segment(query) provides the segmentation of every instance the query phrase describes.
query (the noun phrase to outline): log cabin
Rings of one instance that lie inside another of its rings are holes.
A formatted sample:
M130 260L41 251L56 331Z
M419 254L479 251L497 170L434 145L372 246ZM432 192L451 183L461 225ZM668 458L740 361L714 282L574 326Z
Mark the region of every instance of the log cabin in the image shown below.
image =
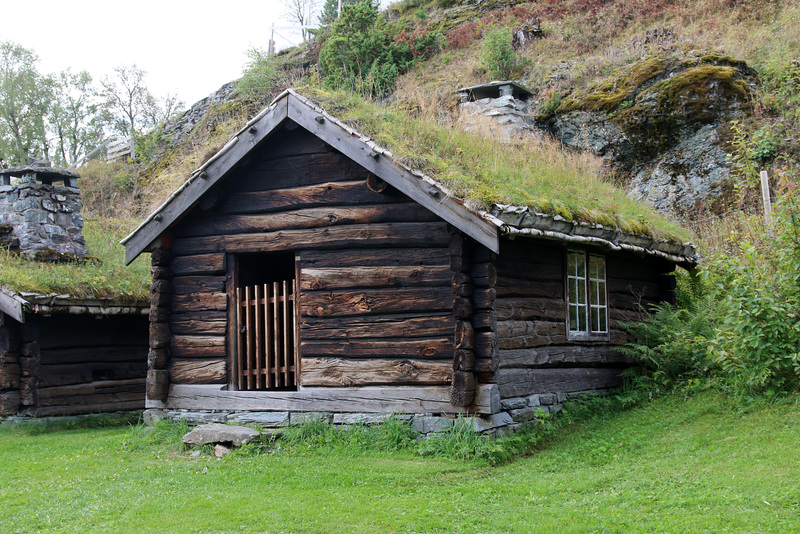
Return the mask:
M0 170L0 243L7 252L34 260L31 264L19 266L12 261L4 261L3 281L15 287L0 286L0 416L38 416L69 415L143 409L148 347L148 300L124 295L97 297L56 293L43 294L41 281L21 275L18 269L47 270L54 263L67 263L64 273L79 268L76 263L90 261L83 233L82 202L77 184L80 176L74 172L52 168L46 161L33 164ZM106 296L116 292L98 281L97 286Z
M124 240L127 262L149 251L153 273L146 401L148 408L177 410L437 414L467 413L504 422L529 418L531 399L566 396L616 387L628 362L614 349L627 340L619 322L637 320L645 306L673 298L675 265L690 267L697 261L693 245L576 221L523 206L495 204L488 209L475 209L437 180L399 161L392 153L291 89L260 113Z

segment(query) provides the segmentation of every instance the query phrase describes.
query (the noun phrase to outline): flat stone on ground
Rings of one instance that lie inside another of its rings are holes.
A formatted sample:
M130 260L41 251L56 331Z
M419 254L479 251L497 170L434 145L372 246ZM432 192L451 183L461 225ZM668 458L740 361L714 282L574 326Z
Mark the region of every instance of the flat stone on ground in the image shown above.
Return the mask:
M214 423L196 426L191 432L185 434L182 441L186 444L195 446L214 443L230 443L236 447L251 442L259 436L259 432L251 428Z

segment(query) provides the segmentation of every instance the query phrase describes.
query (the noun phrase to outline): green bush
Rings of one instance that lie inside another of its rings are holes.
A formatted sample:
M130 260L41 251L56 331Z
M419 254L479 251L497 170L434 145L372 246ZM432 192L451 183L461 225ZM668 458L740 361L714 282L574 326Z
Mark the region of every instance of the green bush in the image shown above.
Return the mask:
M483 40L483 47L481 55L484 66L491 77L496 80L506 80L511 78L513 74L523 66L523 61L517 55L512 46L512 42L511 29L499 27L495 27L485 32Z

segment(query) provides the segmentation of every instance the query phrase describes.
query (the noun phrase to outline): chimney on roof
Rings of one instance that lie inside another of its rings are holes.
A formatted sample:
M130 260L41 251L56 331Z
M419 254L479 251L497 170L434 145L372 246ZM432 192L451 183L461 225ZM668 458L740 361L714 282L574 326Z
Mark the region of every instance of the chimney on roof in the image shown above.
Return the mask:
M0 170L0 245L31 258L46 261L82 261L88 256L82 231L83 218L80 214L82 205L77 183L79 175L70 171L52 168L49 162L35 162L28 165Z

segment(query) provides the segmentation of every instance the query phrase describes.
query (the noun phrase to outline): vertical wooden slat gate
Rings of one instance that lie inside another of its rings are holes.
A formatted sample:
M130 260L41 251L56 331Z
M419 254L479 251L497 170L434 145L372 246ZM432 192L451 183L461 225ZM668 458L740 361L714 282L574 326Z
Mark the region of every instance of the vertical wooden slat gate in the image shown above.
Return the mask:
M298 370L297 343L296 298L297 292L294 279L240 287L236 289L237 322L239 337L237 360L238 372L238 389L243 390L260 390L296 387Z

